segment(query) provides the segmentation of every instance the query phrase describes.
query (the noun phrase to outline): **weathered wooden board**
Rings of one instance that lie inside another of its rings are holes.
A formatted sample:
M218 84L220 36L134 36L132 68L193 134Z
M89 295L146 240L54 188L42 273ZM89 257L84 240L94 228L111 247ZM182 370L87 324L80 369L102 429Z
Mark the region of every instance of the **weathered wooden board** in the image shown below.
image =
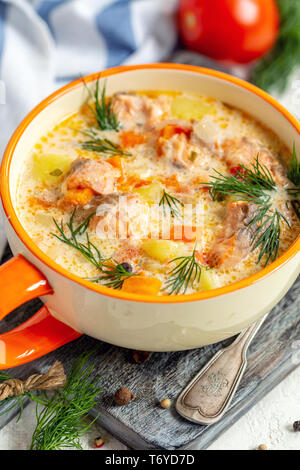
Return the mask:
M128 446L138 449L178 449L196 447L203 449L207 447L225 430L297 366L297 361L300 357L296 341L300 339L300 278L285 297L272 311L250 347L248 358L248 367L229 410L220 422L210 427L201 426L189 422L180 417L173 408L164 411L157 405L162 398L169 397L174 401L182 389L205 363L222 345L221 343L191 351L168 353L153 353L149 361L143 365L138 365L132 360L130 351L107 344L84 336L72 343L40 359L11 371L14 375L24 377L35 371L43 371L57 359L61 360L67 371L75 357L83 351L95 350L95 361L97 365L97 374L102 377L104 392L99 398L98 406L93 411L94 415L100 411L99 422ZM1 333L21 323L39 307L40 301L36 300L18 309L1 322ZM120 386L127 386L138 396L128 407L118 407L113 404L113 392ZM1 416L0 426L5 425L10 416ZM8 249L4 258L11 256Z

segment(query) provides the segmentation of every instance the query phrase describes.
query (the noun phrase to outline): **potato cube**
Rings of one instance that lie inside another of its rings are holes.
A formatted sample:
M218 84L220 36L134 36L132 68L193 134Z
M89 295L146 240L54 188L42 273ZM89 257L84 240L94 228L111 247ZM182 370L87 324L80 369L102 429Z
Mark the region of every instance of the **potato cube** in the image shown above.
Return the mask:
M174 117L185 120L192 120L190 119L200 120L207 114L216 114L216 109L213 103L209 102L204 99L200 97L186 96L181 96L174 97L171 107L171 111Z
M211 270L208 270L202 269L200 281L200 287L202 291L210 290L216 288L217 286L213 277L213 274Z
M173 259L179 256L185 255L186 250L183 244L179 242L179 243L174 242L169 240L147 240L143 242L142 247L144 251L148 256L161 262L165 262Z
M142 197L144 201L150 204L158 204L160 201L163 193L163 189L161 184L157 182L155 182L148 185L142 186L134 190Z
M38 154L34 154L33 159L33 172L34 176L42 182L48 184L54 184L58 181L62 174L68 171L72 162L75 158L68 155L62 154L45 154L42 153Z

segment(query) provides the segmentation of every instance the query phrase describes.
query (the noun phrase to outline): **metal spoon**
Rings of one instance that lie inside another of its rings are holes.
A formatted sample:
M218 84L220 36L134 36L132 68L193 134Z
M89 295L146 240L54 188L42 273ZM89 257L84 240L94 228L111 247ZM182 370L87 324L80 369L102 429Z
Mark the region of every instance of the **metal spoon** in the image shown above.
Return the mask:
M218 351L206 365L201 370L181 393L178 398L176 404L176 411L185 418L198 424L209 425L214 423L221 419L221 418L227 410L231 402L245 370L247 363L246 353L252 340L264 321L267 315L246 329L242 331L232 344Z

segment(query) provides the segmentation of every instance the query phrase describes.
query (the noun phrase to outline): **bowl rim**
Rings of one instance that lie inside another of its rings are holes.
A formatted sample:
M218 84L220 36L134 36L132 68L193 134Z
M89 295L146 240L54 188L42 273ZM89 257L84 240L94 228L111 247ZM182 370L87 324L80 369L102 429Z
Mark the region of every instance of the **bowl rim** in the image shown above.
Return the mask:
M33 120L49 105L77 87L82 86L83 80L87 83L95 81L101 72L101 77L106 77L131 71L150 69L162 69L192 72L224 80L247 90L261 98L281 113L300 134L300 122L270 95L257 87L245 81L227 74L211 69L188 65L167 63L137 65L116 67L84 76L71 82L54 92L38 104L21 122L10 139L4 153L0 173L0 192L3 208L10 224L17 235L31 253L50 269L72 281L94 292L116 299L148 303L180 303L212 299L221 295L228 294L252 285L270 275L279 269L292 259L299 252L300 244L300 235L294 242L282 255L269 265L252 275L229 285L198 293L177 295L165 295L159 296L128 293L103 286L81 278L62 267L44 253L33 241L26 232L18 218L11 199L9 187L9 176L11 163L15 149L22 135Z

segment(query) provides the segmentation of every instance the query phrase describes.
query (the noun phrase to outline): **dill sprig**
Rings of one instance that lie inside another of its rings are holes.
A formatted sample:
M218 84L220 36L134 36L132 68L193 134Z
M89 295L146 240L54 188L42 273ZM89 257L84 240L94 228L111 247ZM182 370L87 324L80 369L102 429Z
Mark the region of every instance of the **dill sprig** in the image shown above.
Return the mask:
M136 273L130 272L125 269L123 265L114 260L110 260L110 261L102 264L101 271L101 275L98 277L91 280L94 282L100 282L107 287L115 289L119 289L122 287L124 280L137 275Z
M88 104L89 107L96 119L98 125L101 130L113 130L118 131L120 124L117 119L116 114L113 112L111 99L106 99L106 80L101 91L101 96L99 100L99 85L100 77L96 82L94 96L94 107ZM89 94L91 94L89 88L86 86L88 90Z
M78 251L89 261L98 269L101 269L104 260L98 248L91 242L87 231L91 217L95 215L95 212L91 213L83 222L75 227L74 223L74 219L76 212L76 207L70 217L69 221L65 224L68 229L69 234L66 233L65 228L63 221L59 223L53 218L54 223L59 232L59 235L52 233L50 234L55 237L62 242ZM84 244L78 237L85 234L86 239Z
M68 229L68 234L66 233L63 221L59 223L53 218L54 223L60 234L50 233L62 242L78 251L100 271L100 275L96 278L88 279L94 282L102 282L105 286L116 289L121 288L125 279L136 275L135 273L127 272L122 265L114 260L103 258L98 248L91 242L87 231L91 217L96 214L95 212L91 213L82 223L75 227L74 220L76 212L76 207L70 217L69 221L65 224ZM84 235L84 233L86 238L85 243L79 240L78 237Z
M163 207L163 211L166 216L167 212L168 210L173 218L174 217L181 219L182 215L181 209L184 205L179 199L169 194L164 190L161 198L159 204L160 207Z
M216 200L221 195L228 195L233 196L238 200L255 203L255 204L266 203L270 200L270 196L269 192L276 189L276 185L272 175L267 167L261 164L257 156L254 162L249 169L242 165L241 165L235 176L224 175L216 170L213 170L217 176L211 175L211 181L208 183L202 183L209 187L209 191L213 199Z
M166 289L170 295L175 294L175 295L180 293L185 294L189 284L192 288L195 282L199 283L200 281L202 268L209 269L201 265L197 260L195 256L196 250L196 244L190 256L185 256L177 257L171 260L170 263L177 263L175 267L167 273L170 276L166 282Z
M295 147L295 143L294 142L293 149L293 154L290 160L290 165L288 173L288 179L296 186L293 188L288 188L287 190L288 194L294 197L298 198L300 195L300 163L297 158ZM291 201L291 204L299 220L300 220L300 204L299 200L296 199Z
M300 201L298 200L292 200L291 203L294 210L299 220L300 220Z
M289 76L298 65L300 52L300 4L299 0L277 0L280 12L280 28L276 44L270 52L258 62L252 74L252 81L261 88L268 90L272 88L276 89L280 92L284 91L288 82Z
M45 403L35 395L28 391L24 391L23 395L9 397L4 400L0 402L0 416L1 416L11 411L12 409L19 408L19 413L17 421L21 418L24 406L24 402L26 398L29 399L34 400L41 404ZM0 383L1 383L7 380L14 379L14 377L7 373L0 370ZM7 407L7 403L9 406Z
M99 386L99 379L93 379L92 377L95 365L89 363L91 355L91 353L81 355L75 360L68 375L66 382L62 389L55 391L50 397L45 393L45 406L40 410L37 404L36 413L36 427L33 434L30 450L59 450L65 448L71 448L82 449L80 438L90 427L97 418L88 423L84 422L88 416L89 411L96 405L97 398L103 389Z
M290 160L290 165L288 173L288 179L296 186L300 186L300 163L297 158L295 146L294 142L293 149L293 154Z
M271 212L269 207L263 208L258 209L257 213L251 221L249 225L252 226L258 222L258 226L253 235L251 241L252 249L260 248L260 250L257 262L258 264L264 256L266 256L265 267L269 262L273 262L277 258L280 242L281 227L280 224L281 220L285 222L289 227L290 225L286 218L277 210Z
M248 225L248 229L251 235L251 244L252 250L259 248L258 263L266 256L265 266L276 259L280 243L280 223L284 222L290 227L289 223L282 213L277 209L273 211L270 191L276 190L276 184L268 168L260 163L257 157L254 163L247 169L243 164L235 176L231 176L223 175L215 170L218 176L211 176L212 181L204 184L209 186L211 195L214 201L221 195L225 196L229 195L240 201L244 201L255 205L256 209Z
M113 142L106 138L101 138L92 128L88 131L79 131L83 134L87 135L90 139L80 144L82 148L89 151L94 151L103 154L113 156L118 155L127 156L131 156L132 154L121 149L121 147Z
M288 174L288 178L297 188L295 188L296 191L300 192L300 163L298 160L296 153L295 147L295 143L294 142L293 149L293 154L290 160L290 164ZM289 188L288 191L293 191L295 190Z

